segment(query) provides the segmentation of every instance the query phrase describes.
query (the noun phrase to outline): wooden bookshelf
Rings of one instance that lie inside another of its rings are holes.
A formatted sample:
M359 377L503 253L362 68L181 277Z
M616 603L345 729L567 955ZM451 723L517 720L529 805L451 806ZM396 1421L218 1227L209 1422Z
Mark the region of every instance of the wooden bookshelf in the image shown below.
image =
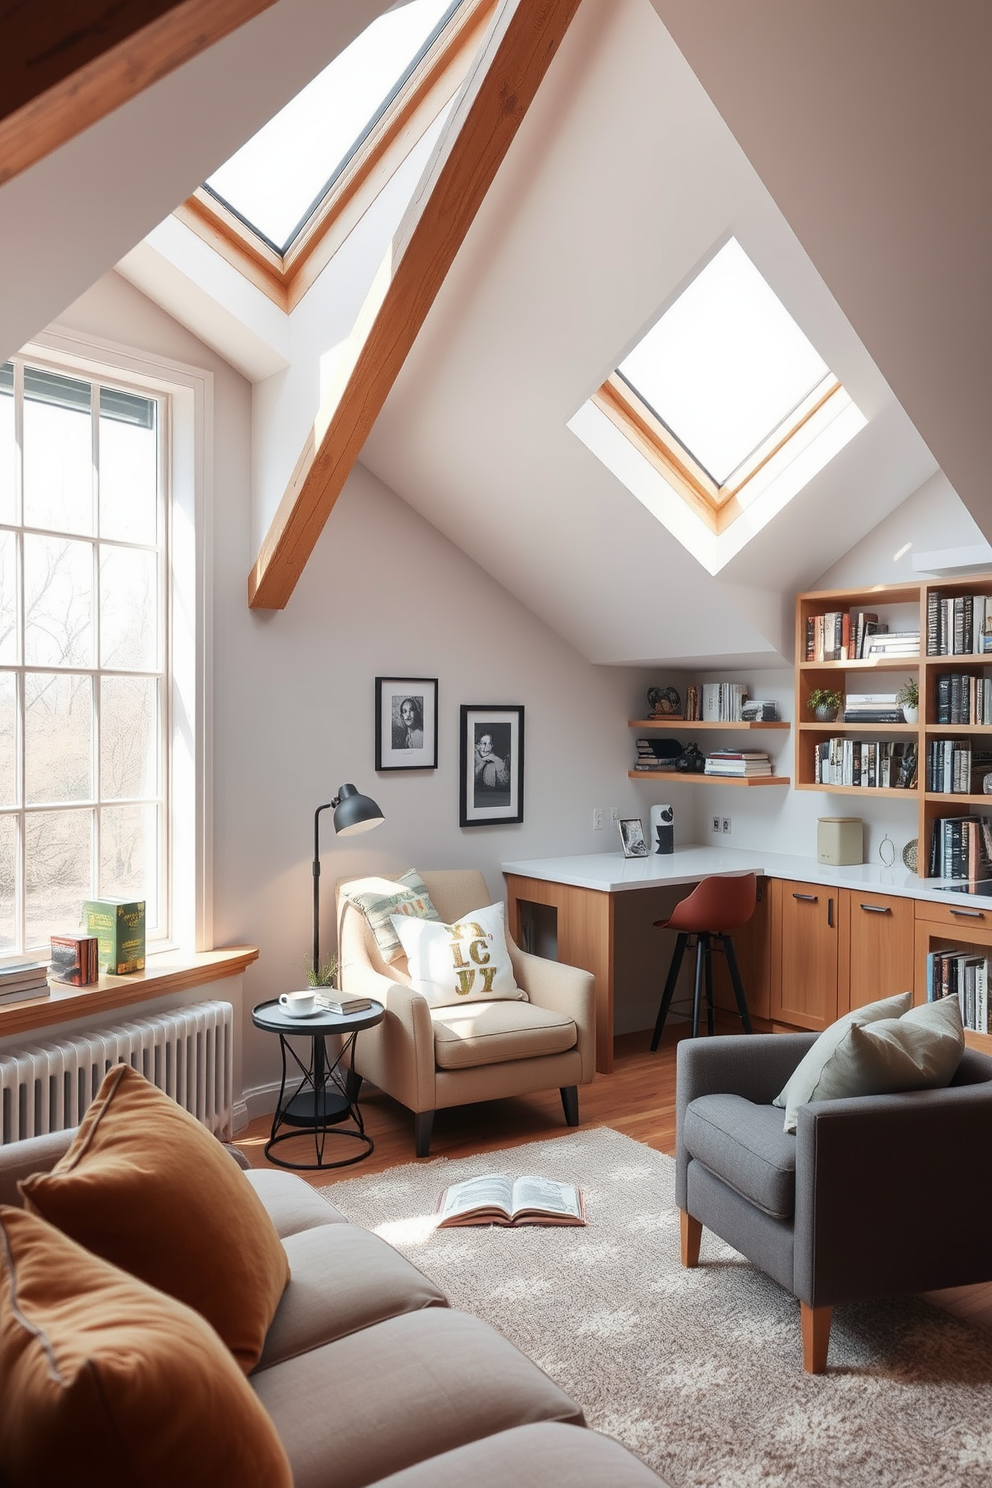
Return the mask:
M643 730L651 729L674 733L719 732L781 731L791 729L791 723L780 720L762 722L740 721L733 722L713 721L688 721L682 718L655 717L647 719L628 720L628 728ZM662 780L677 784L729 785L734 787L787 786L791 784L791 777L776 775L752 777L717 776L671 770L652 771L630 770L627 777L636 780Z
M721 730L726 731L787 730L792 726L789 722L780 720L765 722L740 722L687 721L681 718L650 718L652 719L628 720L629 728L648 729L665 729L674 732L687 732Z
M740 787L770 786L768 785L787 786L791 783L790 777L773 776L741 777L737 776L711 775L673 770L651 771L629 770L628 778L638 780L662 780L678 785L686 783Z
M960 740L978 745L988 738L992 744L992 725L937 723L938 679L945 672L983 679L992 676L992 653L928 654L928 615L931 594L950 599L967 595L992 596L992 573L865 588L808 592L797 596L796 620L795 789L837 794L902 799L916 812L920 877L928 876L931 838L936 820L974 814L984 807L992 816L992 795L926 790L927 748L936 739ZM917 741L917 780L911 789L822 784L815 781L816 747L827 737L863 738L869 741ZM807 620L818 615L840 612L849 614L851 635L855 636L858 611L876 612L892 631L919 630L921 641L918 654L818 661L806 659ZM827 687L839 692L896 691L898 679L917 678L920 698L918 722L911 724L824 722L815 721L807 701L813 690ZM878 688L869 688L867 674L880 673Z

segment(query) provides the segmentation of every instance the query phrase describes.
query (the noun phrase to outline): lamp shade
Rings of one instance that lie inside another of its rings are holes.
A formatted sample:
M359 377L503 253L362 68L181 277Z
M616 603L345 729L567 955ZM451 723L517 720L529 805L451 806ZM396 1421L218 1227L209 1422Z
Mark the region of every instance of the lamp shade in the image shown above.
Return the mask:
M384 821L384 816L378 805L369 797L360 793L354 784L343 784L339 789L334 806L333 823L335 832L340 835L350 835L372 829Z

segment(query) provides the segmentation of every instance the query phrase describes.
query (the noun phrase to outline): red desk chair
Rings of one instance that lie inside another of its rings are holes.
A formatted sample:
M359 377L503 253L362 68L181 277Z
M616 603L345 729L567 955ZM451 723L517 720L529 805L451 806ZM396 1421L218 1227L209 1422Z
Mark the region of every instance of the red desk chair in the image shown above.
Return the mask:
M669 919L655 922L655 927L677 930L678 935L660 1005L651 1045L652 1052L657 1050L673 996L684 953L691 936L695 936L696 959L692 1024L692 1037L699 1035L700 1009L705 974L708 1034L714 1033L714 1014L711 959L714 939L721 941L745 1034L752 1032L743 986L730 934L752 916L756 902L756 874L737 876L714 876L702 880L692 892L678 904Z

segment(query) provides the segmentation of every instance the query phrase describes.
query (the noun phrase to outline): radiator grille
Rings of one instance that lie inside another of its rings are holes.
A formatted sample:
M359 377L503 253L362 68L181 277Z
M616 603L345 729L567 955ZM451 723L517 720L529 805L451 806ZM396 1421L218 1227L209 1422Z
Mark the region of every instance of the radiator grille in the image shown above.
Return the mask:
M105 1030L75 1034L0 1057L0 1144L77 1126L109 1067L126 1061L218 1136L228 1140L232 1134L233 1074L233 1006L227 1002L210 1001L135 1020Z

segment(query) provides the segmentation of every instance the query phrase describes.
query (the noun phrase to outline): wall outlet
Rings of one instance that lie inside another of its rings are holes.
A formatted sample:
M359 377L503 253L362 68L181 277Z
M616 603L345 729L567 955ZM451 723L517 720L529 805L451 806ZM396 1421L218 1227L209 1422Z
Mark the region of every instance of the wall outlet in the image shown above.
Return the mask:
M611 824L615 826L620 822L620 808L615 806L610 809Z
M721 818L721 829L723 833L730 834L732 829L731 823L731 819L728 815Z
M604 824L604 813L602 808L594 808L593 813L593 830L603 830Z
M717 815L714 815L711 820L711 832L719 834L723 830L721 817Z

